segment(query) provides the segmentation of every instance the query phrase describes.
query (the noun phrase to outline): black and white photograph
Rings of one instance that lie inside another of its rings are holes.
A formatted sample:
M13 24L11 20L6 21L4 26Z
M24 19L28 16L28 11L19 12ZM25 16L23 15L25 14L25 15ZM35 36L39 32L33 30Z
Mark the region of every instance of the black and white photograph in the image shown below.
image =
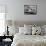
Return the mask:
M36 15L37 13L37 5L24 5L24 14L29 15Z

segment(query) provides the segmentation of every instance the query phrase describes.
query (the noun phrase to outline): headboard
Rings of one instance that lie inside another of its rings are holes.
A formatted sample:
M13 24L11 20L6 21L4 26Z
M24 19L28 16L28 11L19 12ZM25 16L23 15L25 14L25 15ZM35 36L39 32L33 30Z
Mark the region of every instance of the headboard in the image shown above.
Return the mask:
M46 21L20 21L10 20L6 20L6 24L11 26L12 25L16 26L16 25L20 26L24 26L24 24L31 25L35 24L38 25L45 25L46 23Z
M40 25L41 26L46 24L46 21L15 21L15 24L20 26L24 26L24 24L30 25L37 24L35 25Z

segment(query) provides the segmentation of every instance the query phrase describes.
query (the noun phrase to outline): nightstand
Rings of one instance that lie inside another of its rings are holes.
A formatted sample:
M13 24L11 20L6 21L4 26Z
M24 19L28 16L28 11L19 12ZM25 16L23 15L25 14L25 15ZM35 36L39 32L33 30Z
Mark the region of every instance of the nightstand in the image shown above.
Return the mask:
M0 46L11 46L11 45L13 41L13 37L11 36L0 36ZM10 40L9 41L9 39L10 39Z

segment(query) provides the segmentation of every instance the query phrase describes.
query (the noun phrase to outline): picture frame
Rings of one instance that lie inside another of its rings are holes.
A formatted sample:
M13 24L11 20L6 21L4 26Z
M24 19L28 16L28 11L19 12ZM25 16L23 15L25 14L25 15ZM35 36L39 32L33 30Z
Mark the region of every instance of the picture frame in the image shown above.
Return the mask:
M37 5L24 5L24 14L27 15L36 15L37 13Z

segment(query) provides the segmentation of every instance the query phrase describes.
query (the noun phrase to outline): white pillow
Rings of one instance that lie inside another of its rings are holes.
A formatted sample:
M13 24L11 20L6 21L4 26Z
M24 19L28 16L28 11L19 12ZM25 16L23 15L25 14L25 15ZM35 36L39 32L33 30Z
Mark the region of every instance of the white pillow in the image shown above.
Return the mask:
M34 27L32 27L32 35L39 35L41 32L41 28L38 26Z
M32 29L30 28L26 28L25 26L25 30L24 34L31 35L32 33Z
M19 27L19 32L20 34L24 34L24 30L25 32L24 27Z
M42 28L43 28L45 33L46 33L46 25L43 25Z
M19 27L19 33L22 34L30 35L32 32L31 33L31 28L21 27Z
M45 28L43 24L41 27L41 34L43 37L45 30Z
M32 25L28 25L24 24L24 27L32 29Z
M32 34L32 25L28 25L24 24L25 30L27 30L28 34Z

